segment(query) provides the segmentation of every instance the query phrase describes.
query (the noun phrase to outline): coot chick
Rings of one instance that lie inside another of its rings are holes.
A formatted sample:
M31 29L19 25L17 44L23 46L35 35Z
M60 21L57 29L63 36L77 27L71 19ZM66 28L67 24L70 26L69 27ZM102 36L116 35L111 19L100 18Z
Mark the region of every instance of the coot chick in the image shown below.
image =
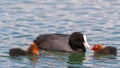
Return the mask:
M91 49L87 41L86 37L87 36L79 32L74 32L70 35L64 34L47 34L39 35L33 42L37 45L39 49L50 50L56 51L71 52L85 52L86 50L85 46L86 47L90 49Z
M92 49L93 51L94 49L94 54L106 54L117 55L117 51L116 47L108 46L105 47L101 44L95 44Z
M38 55L39 53L37 45L35 43L31 43L31 44L27 50L28 51L23 50L19 48L14 48L10 49L9 54L11 56L20 56L33 55Z

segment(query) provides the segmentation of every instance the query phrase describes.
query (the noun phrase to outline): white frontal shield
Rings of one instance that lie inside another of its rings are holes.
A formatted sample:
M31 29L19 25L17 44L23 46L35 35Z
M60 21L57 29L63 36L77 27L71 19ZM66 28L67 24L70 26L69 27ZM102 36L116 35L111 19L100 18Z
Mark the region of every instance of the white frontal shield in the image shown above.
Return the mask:
M83 35L84 41L84 46L89 49L91 49L91 48L87 41L86 35Z

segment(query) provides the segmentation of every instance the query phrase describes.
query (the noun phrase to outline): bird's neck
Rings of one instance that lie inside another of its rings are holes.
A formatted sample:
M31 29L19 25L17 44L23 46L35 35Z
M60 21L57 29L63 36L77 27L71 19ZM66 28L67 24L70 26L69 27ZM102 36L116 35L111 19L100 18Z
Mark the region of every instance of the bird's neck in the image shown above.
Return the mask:
M38 51L39 53L38 48L36 45L36 44L32 43L28 49L27 50L27 54L32 55L38 55L39 54Z

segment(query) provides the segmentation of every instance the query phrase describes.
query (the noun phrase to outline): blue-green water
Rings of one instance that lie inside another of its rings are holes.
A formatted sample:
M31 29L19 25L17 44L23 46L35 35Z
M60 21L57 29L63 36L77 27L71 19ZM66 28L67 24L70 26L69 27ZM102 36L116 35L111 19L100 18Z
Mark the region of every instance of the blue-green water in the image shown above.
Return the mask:
M120 66L120 15L120 0L1 0L0 3L0 68L119 68ZM9 57L9 49L15 47L19 47L23 49L27 49L28 45L40 34L49 33L57 33L70 34L75 31L78 31L83 33L87 35L88 41L91 46L92 46L97 43L100 43L105 45L106 46L112 46L117 47L118 51L118 52L117 56L111 57L113 56L94 56L92 51L88 50L85 54L75 53L61 53L57 52L48 54L43 54L38 57Z

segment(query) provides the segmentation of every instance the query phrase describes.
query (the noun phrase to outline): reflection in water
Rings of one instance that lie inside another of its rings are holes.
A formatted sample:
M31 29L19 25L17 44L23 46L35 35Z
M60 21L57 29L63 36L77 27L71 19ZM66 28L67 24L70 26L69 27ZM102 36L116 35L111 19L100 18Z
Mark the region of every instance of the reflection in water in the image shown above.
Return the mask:
M37 62L38 58L38 56L31 56L27 58L32 61Z
M49 60L47 60L47 62L51 63L51 61L53 61L52 63L55 61L55 63L53 64L53 66L56 66L56 63L59 63L60 62L60 64L59 65L64 65L67 66L68 68L73 68L74 67L74 68L77 68L78 67L78 68L83 65L83 60L85 60L85 53L68 53L68 52L55 52L55 51L45 51L45 52L42 52L41 56L43 56L45 59L49 59ZM66 62L66 64L61 64L61 62ZM52 58L54 58L53 60ZM67 59L67 60L66 59ZM47 64L46 65L47 65ZM66 65L67 64L67 65Z
M24 61L24 57L25 58L29 59L32 63L32 68L36 68L37 61L39 57L40 56L35 55L33 56L13 56L15 57L9 56L10 59L19 60L19 62L23 61ZM21 60L22 61L20 61L20 60Z
M82 65L83 61L85 58L85 53L71 53L69 57L68 56L69 60L69 64L68 68L79 68L78 64L79 65ZM73 64L73 65L72 66L72 64ZM77 66L74 66L75 65Z
M28 59L34 62L33 63L33 65L34 63L33 68L36 68L37 61L39 57L40 56L38 56L34 55L36 56L29 56Z
M19 60L24 60L22 59L26 56L9 56L10 59Z
M94 57L93 55L94 59L116 59L116 56L115 55L111 55L101 54L94 54Z

